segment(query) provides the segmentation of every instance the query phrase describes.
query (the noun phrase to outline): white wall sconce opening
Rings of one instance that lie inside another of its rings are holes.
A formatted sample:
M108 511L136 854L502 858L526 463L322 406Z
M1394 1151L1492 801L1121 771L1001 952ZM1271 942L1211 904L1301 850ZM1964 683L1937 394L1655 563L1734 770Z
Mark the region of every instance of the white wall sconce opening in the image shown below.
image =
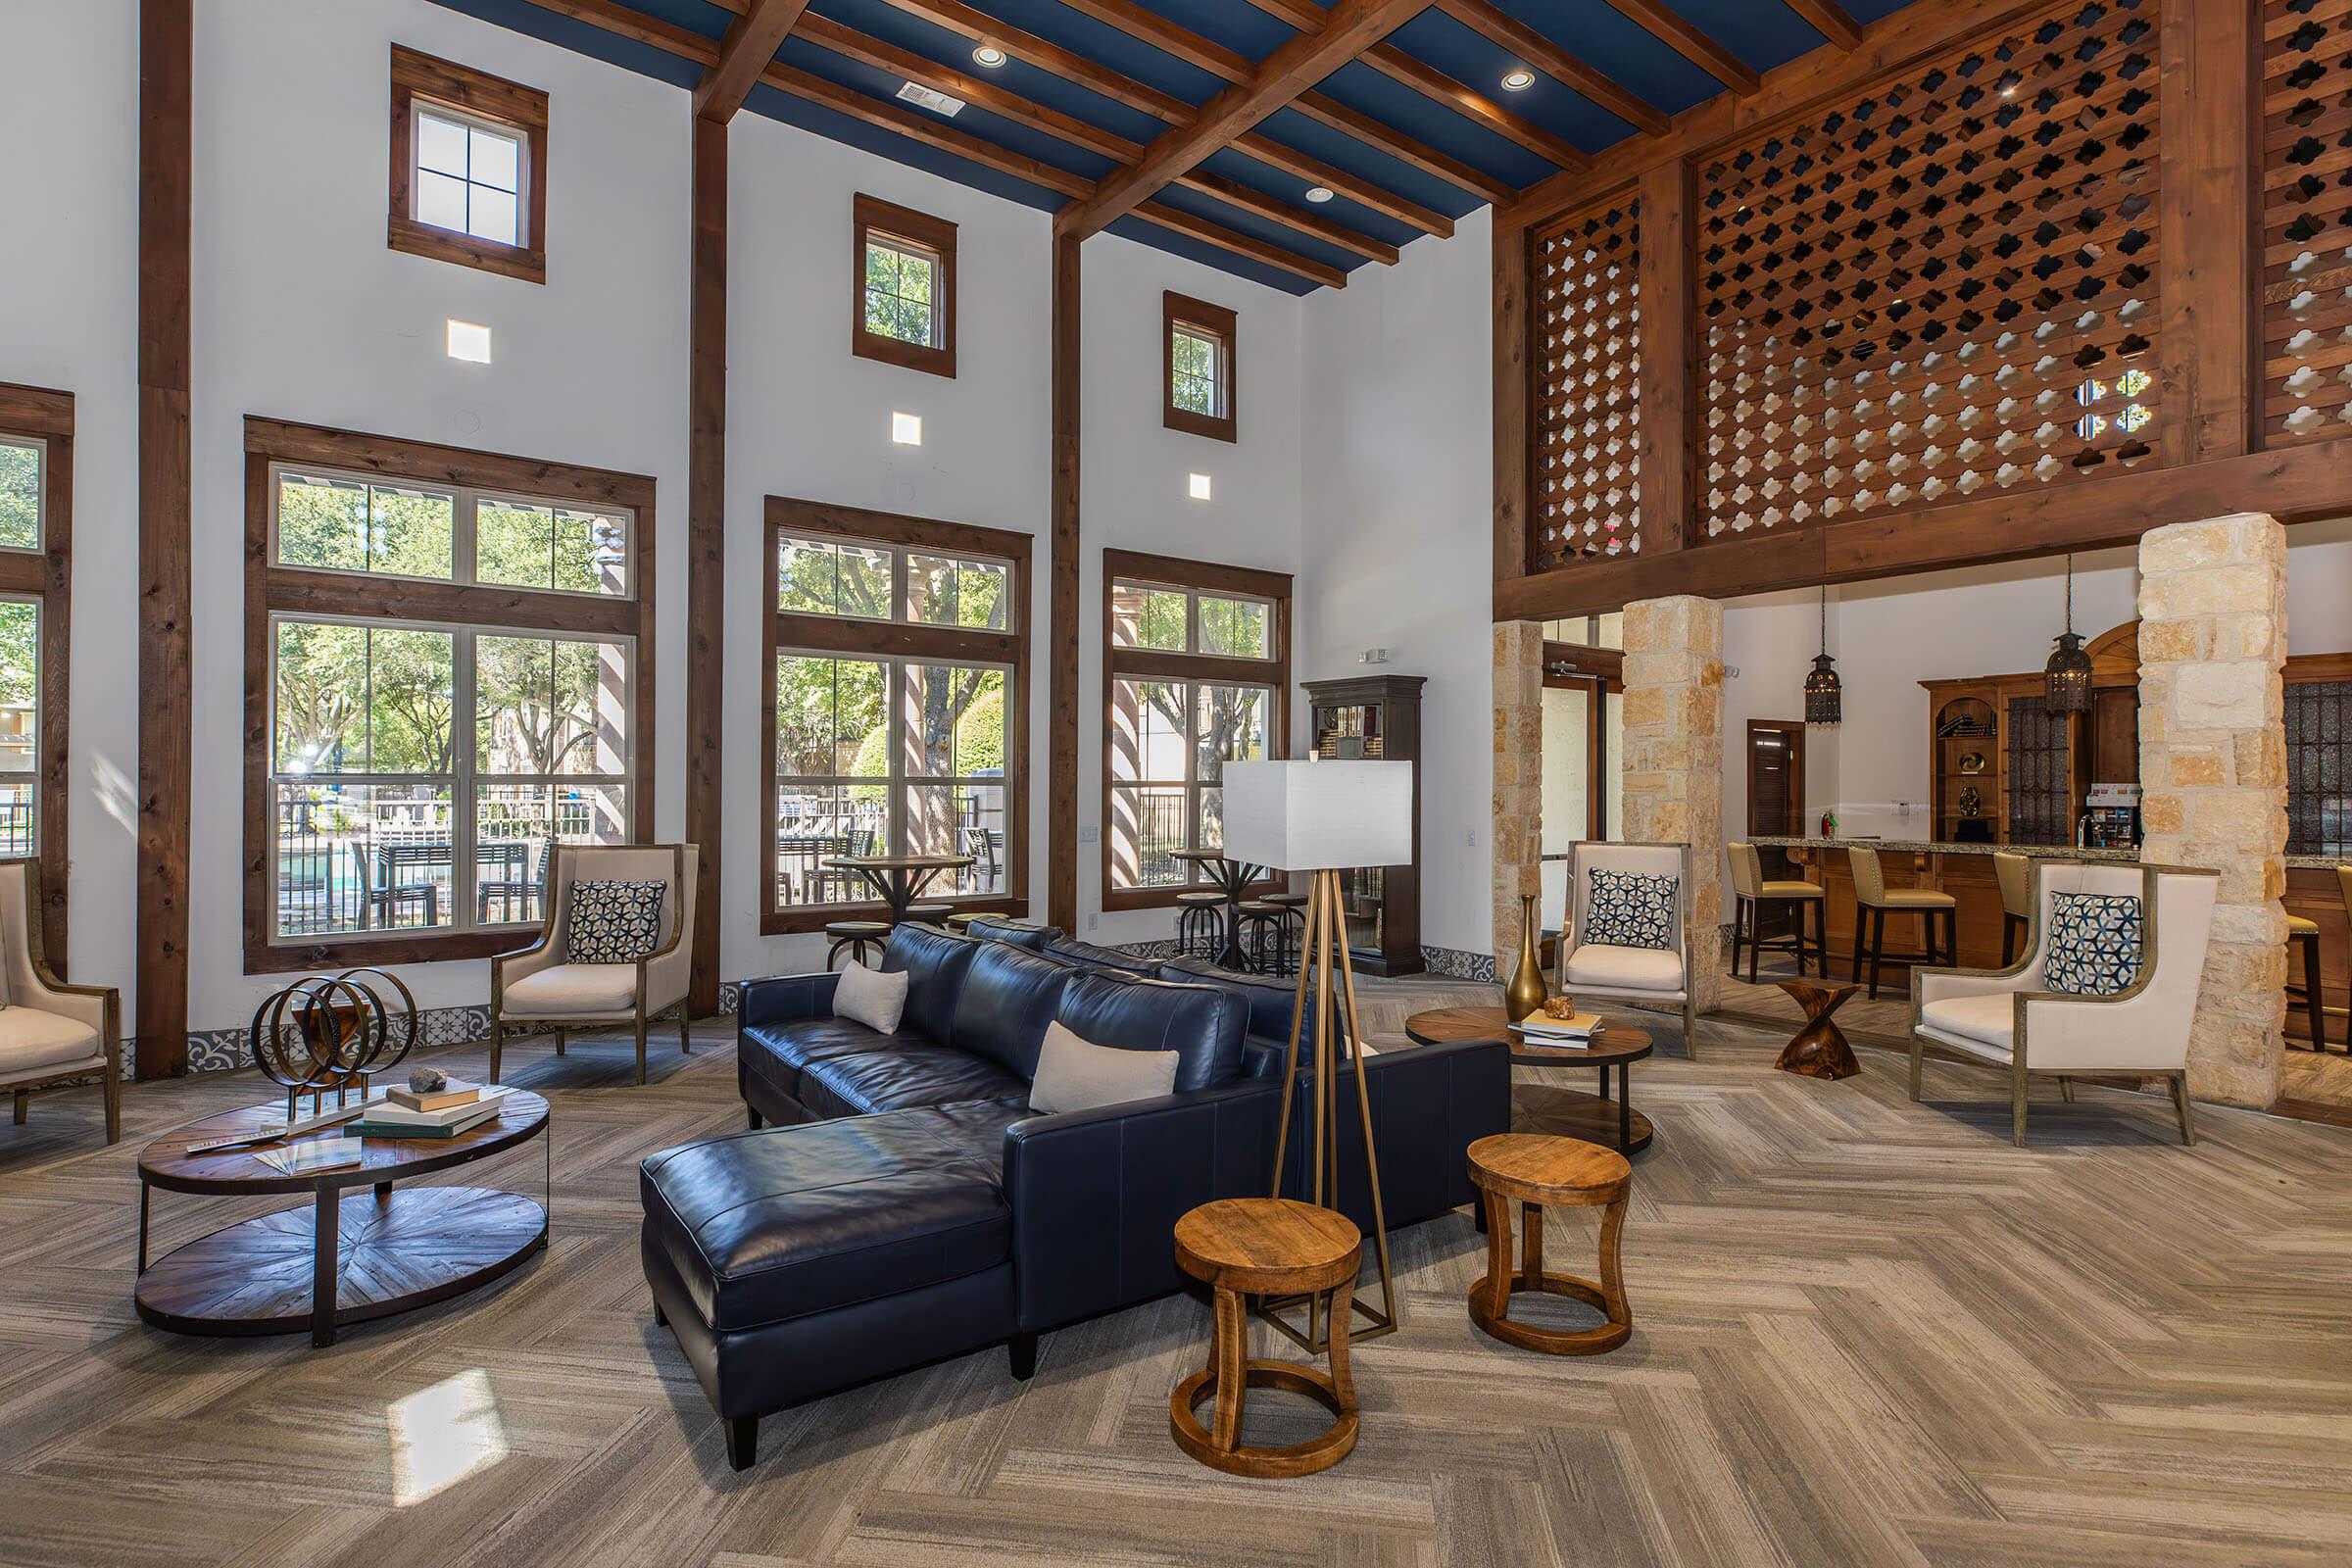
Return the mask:
M1189 476L1189 498L1199 501L1209 501L1212 496L1212 484L1210 475L1199 472L1192 472Z
M448 318L446 322L446 352L449 358L468 363L489 364L492 359L491 328L485 325Z
M892 415L892 439L895 444L920 446L923 441L923 422L920 416L908 413L895 411Z

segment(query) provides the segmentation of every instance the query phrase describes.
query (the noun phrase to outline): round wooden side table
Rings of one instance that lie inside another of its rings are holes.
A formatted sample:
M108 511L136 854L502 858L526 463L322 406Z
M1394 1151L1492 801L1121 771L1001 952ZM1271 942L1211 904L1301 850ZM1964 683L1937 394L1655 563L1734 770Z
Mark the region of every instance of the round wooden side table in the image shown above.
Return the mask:
M1620 1272L1619 1246L1633 1170L1623 1155L1579 1140L1537 1134L1497 1134L1478 1139L1468 1149L1469 1175L1482 1194L1486 1208L1489 1254L1488 1272L1467 1293L1470 1317L1483 1332L1509 1345L1553 1354L1598 1354L1615 1348L1630 1337L1632 1318ZM1599 1281L1543 1270L1543 1208L1547 1205L1605 1206L1598 1250ZM1578 1331L1549 1330L1514 1322L1508 1316L1510 1296L1524 1291L1572 1298L1603 1311L1605 1323ZM1513 1271L1510 1204L1520 1204L1523 1226L1522 1260Z
M1780 1070L1836 1081L1858 1074L1862 1070L1844 1035L1832 1016L1861 987L1848 983L1797 979L1775 982L1804 1008L1807 1021L1777 1057L1775 1065Z
M1508 1020L1503 1007L1474 1005L1430 1009L1409 1016L1404 1027L1408 1037L1421 1046L1467 1040L1502 1040L1508 1043L1512 1064L1597 1068L1599 1095L1550 1086L1522 1085L1523 1093L1515 1094L1515 1124L1604 1145L1629 1155L1649 1146L1655 1133L1650 1119L1630 1104L1630 1064L1651 1056L1654 1040L1644 1028L1611 1023L1584 1049L1530 1043ZM1616 1070L1616 1094L1611 1102L1610 1068Z
M1271 1478L1298 1477L1331 1468L1352 1450L1358 1435L1357 1406L1348 1360L1348 1309L1335 1299L1328 1348L1330 1370L1248 1357L1248 1295L1291 1296L1353 1290L1358 1276L1361 1237L1353 1223L1332 1210L1286 1199L1215 1200L1187 1212L1174 1227L1175 1255L1182 1268L1213 1289L1214 1322L1208 1366L1180 1382L1169 1397L1170 1428L1175 1444L1194 1459L1229 1474ZM1303 1395L1329 1409L1336 1419L1321 1435L1280 1447L1245 1445L1240 1442L1245 1393L1253 1386ZM1196 1408L1214 1396L1213 1429L1203 1427Z

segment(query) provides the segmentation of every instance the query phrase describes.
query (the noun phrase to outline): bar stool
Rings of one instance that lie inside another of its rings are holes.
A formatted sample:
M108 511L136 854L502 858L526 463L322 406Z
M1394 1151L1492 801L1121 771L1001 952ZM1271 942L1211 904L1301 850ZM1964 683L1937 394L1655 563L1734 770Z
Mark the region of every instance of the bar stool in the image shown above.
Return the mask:
M1009 917L1009 911L1000 910L959 910L947 915L944 922L947 929L956 934L969 934L968 929L972 921L980 919L1001 919Z
M1760 937L1759 913L1765 905L1792 906L1796 923L1790 937L1772 939L1770 946L1775 952L1794 951L1799 978L1804 977L1807 953L1805 914L1809 907L1815 923L1811 951L1826 980L1826 922L1824 889L1800 880L1765 880L1759 852L1751 843L1736 842L1726 846L1736 903L1731 971L1737 974L1743 932L1748 951L1748 982L1756 983L1759 952L1767 945Z
M2031 932L2034 902L2034 874L2032 858L2014 852L2000 851L1992 856L2003 911L2002 967L2009 966Z
M1887 889L1878 852L1859 845L1847 848L1856 899L1856 916L1853 981L1861 984L1867 924L1870 970L1868 999L1876 999L1882 960L1890 956L1899 963L1956 963L1956 900L1951 894L1926 889ZM1888 911L1919 915L1922 952L1887 955L1884 953L1884 923ZM1938 915L1942 921L1945 943L1939 955L1935 941Z
M826 923L824 933L831 943L825 967L830 970L834 967L844 948L850 949L852 960L864 965L866 959L865 950L870 945L879 952L886 952L891 928L887 922L866 920L840 920Z
M1227 898L1220 892L1193 891L1178 894L1176 901L1179 910L1177 936L1181 956L1216 958L1223 946L1223 912Z
M1174 1251L1181 1269L1212 1288L1214 1316L1208 1366L1181 1380L1169 1396L1170 1436L1186 1454L1214 1469L1242 1476L1283 1478L1308 1475L1337 1465L1356 1445L1360 1420L1348 1363L1349 1300L1360 1267L1361 1235L1349 1220L1330 1209L1280 1198L1216 1200L1187 1212L1174 1226ZM1328 1374L1318 1367L1248 1357L1247 1296L1293 1296L1332 1293ZM1278 1447L1241 1442L1246 1390L1274 1389L1306 1396L1331 1412L1335 1421L1317 1437ZM1196 1407L1214 1397L1213 1429L1202 1426Z
M1283 909L1266 900L1252 900L1239 905L1239 941L1259 972L1271 974L1289 973L1288 960L1288 926Z
M1633 1320L1621 1275L1620 1241L1632 1181L1631 1164L1619 1153L1580 1140L1540 1134L1494 1134L1477 1139L1467 1149L1468 1173L1480 1194L1489 1245L1488 1272L1469 1288L1468 1310L1475 1327L1504 1343L1553 1355L1604 1354L1629 1339ZM1598 1249L1598 1280L1544 1270L1543 1229L1544 1206L1599 1207L1603 1210ZM1604 1322L1582 1330L1549 1329L1509 1319L1510 1298L1515 1292L1558 1296L1601 1310ZM1512 1205L1519 1207L1523 1240L1518 1267L1512 1263Z
M942 903L915 903L908 906L903 918L904 922L923 924L942 927L955 911L953 906Z
M2300 949L2304 978L2300 985L2290 980L2285 989L2289 998L2302 1004L2306 1011L2312 1049L2323 1054L2327 1049L2318 922L2289 912L2286 917L2289 952ZM2345 872L2338 868L2339 883Z

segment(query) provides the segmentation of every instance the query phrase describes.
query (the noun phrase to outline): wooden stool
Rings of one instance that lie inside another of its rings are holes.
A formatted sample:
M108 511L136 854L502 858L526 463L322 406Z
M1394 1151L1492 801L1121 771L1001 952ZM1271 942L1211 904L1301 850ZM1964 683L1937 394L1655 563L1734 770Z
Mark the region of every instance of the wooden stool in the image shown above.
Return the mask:
M861 964L865 962L865 950L869 946L885 951L891 928L887 922L862 920L828 921L823 930L831 945L828 950L827 970L833 969L844 948L851 950L851 959Z
M967 934L970 923L977 919L1001 919L1008 917L1008 912L1002 910L963 910L948 914L945 919L946 928L955 934Z
M942 903L915 903L908 906L900 923L915 923L944 928L944 923L954 911L953 906Z
M2301 1003L2305 1008L2312 1049L2325 1054L2327 1047L2318 923L2310 918L2290 913L2286 916L2290 954L2299 947L2303 960L2304 978L2300 984L2290 981L2285 989L2290 999Z
M1214 1323L1208 1366L1182 1381L1169 1396L1170 1430L1176 1445L1197 1461L1231 1474L1283 1479L1315 1473L1335 1465L1354 1447L1359 1419L1348 1359L1348 1307L1339 1296L1330 1302L1329 1374L1310 1366L1248 1358L1247 1296L1353 1292L1358 1277L1361 1236L1350 1220L1331 1210L1281 1198L1217 1200L1195 1208L1178 1220L1173 1237L1179 1266L1213 1289ZM1246 1388L1271 1388L1307 1396L1335 1414L1334 1424L1314 1439L1281 1447L1240 1443ZM1201 1425L1196 1406L1214 1396L1213 1431Z
M1632 1319L1620 1275L1619 1247L1632 1173L1626 1158L1599 1146L1568 1138L1536 1134L1494 1134L1477 1140L1468 1149L1469 1176L1484 1196L1489 1250L1488 1272L1468 1290L1471 1320L1488 1335L1519 1348L1565 1355L1597 1354L1616 1348L1630 1336ZM1543 1270L1543 1209L1544 1205L1605 1206L1598 1250L1599 1282ZM1603 1311L1607 1322L1582 1331L1547 1330L1512 1322L1507 1315L1511 1294L1533 1292L1569 1298ZM1524 1258L1516 1274L1511 1266L1510 1202L1522 1204Z
M1832 1080L1857 1075L1861 1070L1845 1037L1831 1015L1859 988L1851 984L1802 979L1776 983L1803 1007L1807 1020L1775 1060L1776 1069Z

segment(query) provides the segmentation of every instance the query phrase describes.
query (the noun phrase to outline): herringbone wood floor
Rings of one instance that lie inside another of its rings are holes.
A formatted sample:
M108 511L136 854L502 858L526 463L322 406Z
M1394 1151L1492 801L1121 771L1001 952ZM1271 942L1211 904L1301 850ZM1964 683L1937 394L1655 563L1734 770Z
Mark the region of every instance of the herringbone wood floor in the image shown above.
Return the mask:
M2009 1147L2003 1090L1985 1073L1932 1067L1930 1105L1905 1102L1897 1057L1865 1049L1863 1076L1832 1086L1770 1071L1784 1030L1715 1024L1695 1065L1668 1049L1635 1069L1636 1099L1660 1127L1639 1169L1625 1251L1637 1332L1614 1355L1559 1361L1503 1348L1470 1329L1461 1299L1484 1255L1465 1214L1400 1236L1405 1328L1355 1357L1364 1438L1336 1472L1286 1484L1226 1479L1183 1459L1167 1440L1165 1394L1204 1349L1207 1308L1179 1297L1050 1336L1034 1384L1012 1383L1001 1352L979 1353L767 1419L757 1470L728 1472L713 1420L666 1334L653 1327L636 1258L635 1160L647 1151L739 1125L729 1041L713 1030L691 1059L657 1052L658 1083L631 1088L619 1043L525 1048L516 1078L556 1103L554 1250L486 1295L347 1333L338 1346L173 1339L139 1325L129 1306L138 1142L172 1123L257 1096L249 1076L143 1086L126 1094L124 1145L100 1149L93 1093L41 1097L29 1126L0 1134L0 1559L9 1563L335 1564L2343 1564L2352 1553L2342 1456L2352 1437L2352 1131L2206 1110L2197 1149L2179 1148L2160 1103L2110 1090L2037 1107L2034 1148ZM160 1246L230 1218L222 1205L160 1198ZM1590 1256L1592 1216L1552 1220L1553 1266ZM504 1175L534 1189L539 1155L525 1151Z

